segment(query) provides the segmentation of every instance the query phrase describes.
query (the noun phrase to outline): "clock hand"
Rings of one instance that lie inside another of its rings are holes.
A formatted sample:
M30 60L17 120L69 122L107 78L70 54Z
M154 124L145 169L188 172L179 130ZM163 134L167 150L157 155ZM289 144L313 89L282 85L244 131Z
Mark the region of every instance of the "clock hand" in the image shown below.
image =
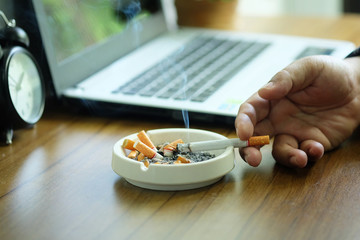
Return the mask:
M24 77L24 72L22 72L22 73L19 80L16 84L16 89L15 87L16 91L18 91L22 88L21 87Z
M9 75L9 77L11 81L9 83L10 86L15 86L16 89L17 81L12 77L14 76Z

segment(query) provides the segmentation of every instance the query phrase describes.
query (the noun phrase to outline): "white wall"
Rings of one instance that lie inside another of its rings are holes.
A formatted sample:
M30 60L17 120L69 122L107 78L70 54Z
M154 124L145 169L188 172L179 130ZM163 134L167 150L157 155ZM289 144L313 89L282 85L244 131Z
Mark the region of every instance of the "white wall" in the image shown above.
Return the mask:
M244 15L261 16L287 15L286 14L296 15L315 16L313 15L322 16L336 16L342 13L342 0L239 0L239 12Z

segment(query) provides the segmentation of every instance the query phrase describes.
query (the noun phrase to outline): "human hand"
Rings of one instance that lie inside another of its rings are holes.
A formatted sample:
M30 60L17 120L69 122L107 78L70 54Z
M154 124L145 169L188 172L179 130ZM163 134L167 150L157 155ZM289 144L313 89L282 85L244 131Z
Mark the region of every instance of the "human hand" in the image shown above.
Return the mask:
M235 122L235 126L238 137L242 140L246 140L254 135L269 135L274 137L272 153L276 161L284 165L292 167L305 167L309 160L313 161L321 158L326 150L330 150L340 145L344 140L350 136L359 123L360 115L360 94L359 90L360 68L360 57L354 57L343 60L327 56L313 56L297 60L275 75L271 81L241 105ZM258 148L249 147L239 150L242 157L250 166L259 166L262 156Z

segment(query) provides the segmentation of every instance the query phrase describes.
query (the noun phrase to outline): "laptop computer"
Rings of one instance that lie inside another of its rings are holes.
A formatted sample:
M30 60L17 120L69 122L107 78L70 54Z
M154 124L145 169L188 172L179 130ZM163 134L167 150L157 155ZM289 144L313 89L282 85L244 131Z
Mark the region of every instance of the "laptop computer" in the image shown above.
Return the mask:
M82 103L100 114L111 112L130 112L134 114L154 114L161 117L170 116L176 119L182 119L186 111L193 119L207 121L224 121L232 124L241 103L268 81L278 71L296 59L309 55L325 54L343 58L354 49L354 43L342 41L278 35L260 34L193 28L179 28L176 24L176 12L172 1L148 0L75 0L71 1L59 0L32 0L55 90L57 96L69 101Z

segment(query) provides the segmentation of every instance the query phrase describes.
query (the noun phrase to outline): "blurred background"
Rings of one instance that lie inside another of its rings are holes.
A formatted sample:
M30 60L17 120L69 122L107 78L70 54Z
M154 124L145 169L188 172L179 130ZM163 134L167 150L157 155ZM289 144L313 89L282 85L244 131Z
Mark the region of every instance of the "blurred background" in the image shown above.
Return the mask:
M198 16L207 12L214 11L222 16L222 22L226 22L226 18L232 19L232 13L236 12L243 16L268 17L289 15L302 16L335 17L340 16L345 13L360 13L360 0L164 0L167 1L176 1L178 9L183 9L182 14L185 21L181 22L178 18L178 22L183 25L187 25L186 23L194 24L190 16L195 16L196 22L201 26L204 24L199 23L199 19L206 20L210 18L213 24L214 15L210 14L206 17L200 18ZM46 79L52 79L47 64L46 56L42 46L41 40L39 39L40 35L36 22L34 13L31 9L31 0L0 0L0 8L6 15L10 19L15 18L18 26L23 27L28 34L30 39L30 52L32 52L43 67L43 74ZM0 28L4 28L4 21L0 21ZM95 0L98 1L114 1L112 0ZM140 0L125 0L127 1L138 1ZM51 89L51 83L47 88ZM49 94L54 92L47 90ZM233 2L228 1L237 1L237 4ZM191 3L197 3L192 6Z
M244 15L255 16L265 16L288 15L317 16L339 16L345 12L352 13L360 13L360 0L240 0L238 8L239 12Z
M240 0L239 3L238 10L242 15L259 16L265 16L288 15L301 15L310 16L314 15L319 16L335 16L339 15L343 13L345 9L345 2L356 2L356 0L294 0Z
M342 14L345 12L356 13L360 13L360 0L239 0L238 12L246 16L265 16L288 15L322 16L337 16ZM9 17L14 16L14 10L13 5L14 3L24 1L22 0L0 0L0 10L4 11Z

